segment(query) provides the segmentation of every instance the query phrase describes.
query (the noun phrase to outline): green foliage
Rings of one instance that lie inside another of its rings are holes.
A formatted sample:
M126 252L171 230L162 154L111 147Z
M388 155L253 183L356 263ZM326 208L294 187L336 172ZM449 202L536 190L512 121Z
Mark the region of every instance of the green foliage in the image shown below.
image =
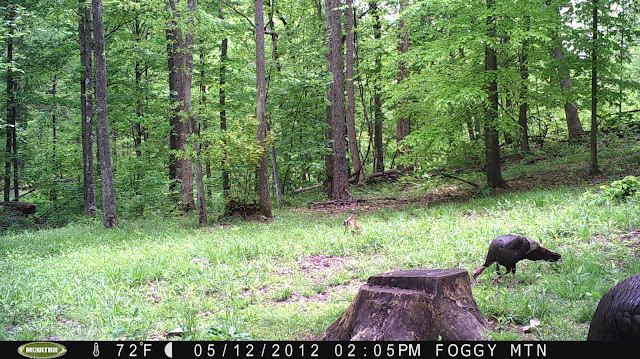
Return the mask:
M605 185L600 187L602 193L607 199L611 200L615 200L640 199L640 178L633 176L627 176L620 180L614 181L609 185Z
M232 325L227 328L219 327L211 327L207 332L211 337L207 340L220 341L232 341L251 340L250 334L243 332L238 332L238 329Z

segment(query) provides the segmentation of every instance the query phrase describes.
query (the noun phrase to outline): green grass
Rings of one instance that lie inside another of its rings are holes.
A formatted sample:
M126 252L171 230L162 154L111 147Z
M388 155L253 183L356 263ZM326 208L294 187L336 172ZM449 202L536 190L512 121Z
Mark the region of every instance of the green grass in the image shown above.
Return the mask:
M384 209L358 214L364 230L360 236L345 235L342 220L347 216L279 209L270 224L238 222L200 229L194 217L125 221L117 228L105 231L98 222L74 223L63 228L3 234L0 244L0 340L63 340L164 339L165 332L181 326L188 340L227 339L286 340L313 338L323 332L348 306L362 281L374 274L401 269L424 268L462 268L470 272L483 262L490 239L506 233L524 234L541 241L544 246L564 255L560 263L520 261L517 273L492 286L494 267L489 268L471 286L479 308L495 327L494 340L585 340L592 313L603 294L613 285L627 276L640 272L640 245L614 233L640 228L640 202L594 201L581 185L496 194L467 201L428 206L412 205L403 210ZM534 318L541 322L530 334L524 334L518 329ZM333 265L314 264L313 258Z

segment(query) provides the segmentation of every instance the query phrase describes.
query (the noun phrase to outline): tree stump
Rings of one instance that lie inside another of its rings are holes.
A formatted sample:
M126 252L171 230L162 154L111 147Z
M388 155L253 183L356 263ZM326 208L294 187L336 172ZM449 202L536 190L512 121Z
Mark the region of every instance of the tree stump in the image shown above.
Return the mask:
M337 341L353 340L362 341L418 341L442 339L448 341L471 340L488 340L482 334L488 327L488 322L478 308L471 291L469 275L464 269L423 269L385 273L370 277L365 285L361 286L355 298L343 315L330 326L321 337L320 340Z

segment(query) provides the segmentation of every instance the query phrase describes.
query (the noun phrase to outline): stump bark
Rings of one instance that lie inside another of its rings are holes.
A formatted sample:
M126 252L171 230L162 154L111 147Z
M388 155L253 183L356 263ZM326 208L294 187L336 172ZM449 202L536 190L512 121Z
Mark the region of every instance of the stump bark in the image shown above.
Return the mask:
M355 298L343 315L330 326L321 337L320 340L337 341L353 340L362 341L418 341L443 339L447 341L468 340L487 340L488 336L483 336L483 332L489 328L488 322L478 308L471 292L470 281L467 271L459 269L422 269L385 273L370 277L365 285L361 286Z

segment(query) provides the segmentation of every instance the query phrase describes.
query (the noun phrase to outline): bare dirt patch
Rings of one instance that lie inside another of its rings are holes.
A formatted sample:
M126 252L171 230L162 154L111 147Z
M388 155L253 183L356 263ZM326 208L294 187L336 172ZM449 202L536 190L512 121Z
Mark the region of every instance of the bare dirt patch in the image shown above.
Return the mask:
M599 234L591 238L589 242L591 244L602 242L616 242L624 245L632 250L636 251L640 251L640 229L632 229L632 230L617 232L606 234Z
M315 254L300 258L296 261L295 266L281 267L275 270L274 275L282 280L280 284L267 286L256 290L248 289L240 295L246 297L269 298L268 303L279 305L294 303L326 302L333 294L350 290L355 290L365 282L358 278L355 272L355 266L361 259L350 256L336 256L320 254ZM306 295L294 292L284 294L280 293L287 282L286 278L295 276L300 274L308 280L310 286L316 286L322 290L312 295ZM326 284L337 278L344 276L344 281L337 280L338 284Z

